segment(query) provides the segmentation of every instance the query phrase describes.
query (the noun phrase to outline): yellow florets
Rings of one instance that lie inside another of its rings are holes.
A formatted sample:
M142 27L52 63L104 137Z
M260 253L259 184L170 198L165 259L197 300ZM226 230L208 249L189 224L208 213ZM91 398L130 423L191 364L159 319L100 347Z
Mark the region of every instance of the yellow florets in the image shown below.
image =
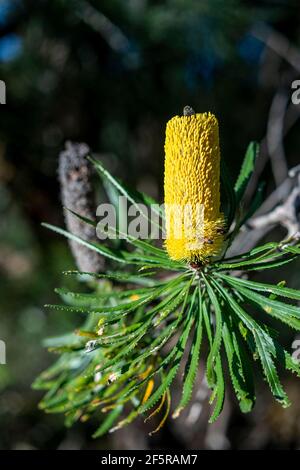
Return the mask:
M216 117L210 113L176 116L167 123L165 146L165 177L164 182L166 221L166 248L170 257L175 260L202 261L209 257L217 255L221 250L223 243L224 216L220 211L220 157L218 123Z

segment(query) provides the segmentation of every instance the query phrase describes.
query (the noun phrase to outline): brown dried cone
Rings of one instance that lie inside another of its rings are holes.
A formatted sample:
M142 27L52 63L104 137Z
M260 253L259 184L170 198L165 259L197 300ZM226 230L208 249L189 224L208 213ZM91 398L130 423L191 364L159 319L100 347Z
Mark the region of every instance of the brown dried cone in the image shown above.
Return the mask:
M96 241L96 231L94 227L83 222L66 209L69 209L84 217L95 220L96 208L92 183L92 169L90 164L86 157L90 151L89 147L83 143L74 143L69 141L65 143L65 150L60 153L59 158L59 166L58 171L61 190L62 203L64 207L66 225L69 232L78 236L87 241ZM99 272L103 270L104 266L104 261L102 257L89 248L70 240L70 246L77 266L80 271L91 272Z

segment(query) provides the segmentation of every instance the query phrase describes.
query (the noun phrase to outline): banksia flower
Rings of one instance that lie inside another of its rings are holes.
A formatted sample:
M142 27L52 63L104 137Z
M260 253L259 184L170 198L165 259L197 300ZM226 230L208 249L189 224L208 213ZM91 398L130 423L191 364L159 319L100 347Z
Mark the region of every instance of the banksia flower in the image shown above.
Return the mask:
M164 180L166 223L166 249L171 259L178 260L186 260L192 263L201 263L220 252L223 244L224 234L224 217L220 210L220 156L218 126L217 118L212 113L195 114L191 108L185 107L183 116L176 116L167 123L165 146L165 175Z
M275 398L284 407L289 406L290 401L280 382L276 367L284 368L300 376L300 363L279 342L279 330L270 323L273 319L300 331L300 290L259 282L244 277L248 272L282 266L300 256L300 244L297 238L255 246L248 252L240 252L228 257L223 247L225 220L220 208L220 157L217 119L211 113L195 114L191 108L185 108L182 117L176 116L167 124L165 174L166 250L153 245L152 240L141 240L130 235L125 238L130 247L122 243L122 248L94 243L93 223L84 227L82 218L73 216L72 212L91 220L94 212L90 160L102 180L109 183L109 188L126 197L137 208L142 198L148 210L144 214L150 227L152 222L153 199L126 188L107 171L98 160L85 159L89 149L83 144L69 144L61 155L59 171L64 205L72 210L65 215L68 231L49 225L45 226L69 238L80 271L98 269L102 257L106 259L105 271L100 274L80 275L76 270L65 273L82 280L80 292L56 289L64 303L51 306L61 311L84 313L84 322L74 333L47 340L48 348L64 355L34 382L35 389L48 390L39 407L51 413L65 411L68 426L78 420L85 421L96 414L102 416L94 438L122 428L141 415L147 420L160 417L159 423L151 434L159 431L170 414L175 418L189 405L194 392L201 359L206 365L206 382L211 392L209 403L214 405L208 422L213 423L222 412L225 395L225 368L229 372L235 394L242 412L250 412L256 401L253 376L259 369L251 363L256 358ZM245 192L254 169L257 147L253 142L247 150L240 174L230 190L228 181L225 188L229 195L226 224L234 223L234 230L228 234L228 243L233 242L243 224L248 223L252 213L248 208L243 212ZM174 382L182 383L180 399L175 409L170 405ZM82 293L82 283L87 283L88 292ZM248 311L249 305L255 305L255 312ZM116 209L122 210L120 198ZM105 282L90 281L105 278ZM225 256L220 260L221 250Z
M95 228L85 223L71 213L68 209L92 220L95 218L96 208L91 180L92 180L92 170L89 162L86 158L90 151L88 145L81 143L79 144L66 141L65 150L60 153L58 174L61 188L61 196L63 205L65 209L65 217L66 225L69 231L85 240L90 242L97 241ZM71 239L70 244L72 252L79 270L90 272L98 272L102 270L104 266L104 261L102 257L85 246L77 243Z

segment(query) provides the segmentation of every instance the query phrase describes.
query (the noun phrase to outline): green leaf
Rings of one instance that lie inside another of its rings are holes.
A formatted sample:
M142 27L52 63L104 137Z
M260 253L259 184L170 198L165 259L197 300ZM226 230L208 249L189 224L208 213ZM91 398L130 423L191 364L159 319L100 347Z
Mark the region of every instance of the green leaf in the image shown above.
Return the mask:
M117 197L120 193L120 187L138 203L144 204L153 210L157 215L163 219L165 215L158 202L151 197L142 192L135 190L137 189L128 188L123 182L122 184L117 180L106 170L105 171L106 173L99 169L100 175L102 179L103 184L111 202L118 208L118 202ZM98 160L93 160L91 159L95 165L95 162L99 163L104 171L103 167ZM107 178L108 172L111 178ZM152 206L158 206L157 209ZM116 186L115 181L117 184Z
M217 355L215 368L216 372L216 384L211 398L210 399L210 404L215 399L215 407L211 416L208 423L212 423L216 421L222 411L224 403L225 393L225 384L224 379L220 354Z
M124 407L122 405L118 405L111 411L101 424L97 431L93 434L92 438L97 438L102 436L108 432L112 427L114 423L120 415L122 412Z
M268 242L268 243L261 245L258 246L254 248L247 252L243 252L235 256L226 259L226 262L229 262L246 258L246 259L250 259L253 258L258 259L257 257L258 253L263 259L266 255L267 257L270 252L272 252L276 251L278 247L278 243L276 242Z
M220 414L223 408L225 392L225 386L222 368L220 353L219 352L215 362L213 385L210 386L213 390L210 399L210 404L216 399L216 404L213 412L209 420L210 423L214 422ZM213 338L211 326L210 319L207 308L206 303L203 298L202 305L202 310L204 322L206 329L209 342L211 349L213 342ZM211 372L210 375L213 375Z
M119 367L122 365L120 363L123 358L135 349L138 343L145 334L151 324L152 320L154 316L157 311L162 311L164 317L167 313L161 309L163 308L167 309L168 314L172 312L179 304L186 293L186 291L190 286L187 286L185 291L180 292L178 296L178 292L172 293L170 297L161 302L155 307L150 310L147 314L147 320L144 320L141 328L134 333L138 336L125 347L125 346L111 359L105 362L97 371L101 372L111 367ZM143 355L146 357L154 352L154 348L162 347L153 344L149 348L146 354ZM131 365L132 365L141 360L141 354L139 354L136 360L131 360ZM160 321L163 320L161 316ZM148 378L152 377L150 374Z
M235 190L237 201L240 202L244 194L255 167L255 162L258 154L259 148L258 144L255 142L251 142L248 147L246 153L241 169L240 173L235 184L234 190Z
M252 216L258 209L261 205L263 201L263 195L265 187L265 183L263 182L258 185L255 194L249 208L239 221L235 230L234 229L235 234Z
M214 308L215 318L215 331L207 361L207 378L208 384L211 388L214 384L214 376L215 378L214 368L216 359L218 356L221 345L222 339L223 322L221 310L219 302L211 286L203 274L203 279L206 285L207 292L210 299L211 303Z
M79 237L64 230L60 228L49 224L44 223L41 225L59 234L64 236L69 239L89 248L103 256L115 261L126 264L126 260L123 257L120 251L113 250L106 247L97 243L88 242Z
M265 283L260 283L256 281L245 280L239 278L218 273L217 276L220 277L233 286L239 286L247 288L252 290L271 293L277 296L290 298L291 299L300 300L300 291L295 289L277 286Z
M262 309L270 315L296 329L296 330L300 330L300 308L281 302L263 296L243 287L239 286L238 289L241 294L245 297L261 307Z
M148 409L154 406L155 404L160 398L167 390L170 386L174 379L176 375L182 358L185 350L186 343L188 339L189 335L194 319L192 312L192 308L190 307L183 331L174 349L175 353L172 354L174 358L171 366L169 370L163 378L163 380L161 384L158 388L139 409L139 413L143 413Z
M224 188L226 198L227 206L225 211L225 215L227 227L229 229L234 219L236 211L236 197L235 192L233 188L233 184L231 180L230 174L224 159L221 159L221 182Z
M136 359L131 360L130 363L131 366L142 361L151 355L155 352L162 348L163 345L177 332L182 320L186 303L186 299L176 320L162 330L161 334L151 342L150 346L145 349L142 353L138 353ZM182 292L178 297L177 293L174 300L173 296L169 298L170 300L166 301L162 311L162 302L156 308L152 309L152 313L157 311L161 311L161 315L157 324L156 322L156 326L162 321L165 316L173 311L180 304L181 300L181 296L187 294L189 287L187 287L186 291ZM147 378L147 380L157 373L161 368L169 363L173 357L175 351L173 349L170 354L163 360L160 367L150 375ZM101 369L100 370L107 368L107 364ZM193 298L190 307L191 308L193 304ZM138 387L141 385L139 383Z
M254 405L254 400L249 391L247 384L244 378L244 366L241 355L239 345L236 338L232 323L228 317L226 316L223 327L223 340L228 361L229 369L232 382L234 389L240 405L241 410L245 413L250 412Z
M300 247L298 246L285 246L283 249L284 252L291 253L296 255L300 255Z
M300 377L300 363L298 359L293 358L291 354L286 351L278 342L274 336L274 334L270 333L272 337L276 350L276 358L283 368L290 371Z
M199 365L199 360L200 350L202 339L202 300L199 289L195 289L199 296L199 308L196 319L196 324L194 336L187 363L185 377L183 386L182 397L179 404L173 414L173 418L177 418L181 412L187 405L191 398L194 385Z
M124 257L126 261L130 264L131 263L142 266L143 270L146 267L159 269L179 271L183 271L186 270L186 265L183 263L174 261L169 258L159 258L152 255L150 258L148 254L143 254L136 252L123 252Z
M168 256L165 250L159 248L152 245L148 242L131 236L130 234L122 232L114 227L108 226L107 229L107 234L113 235L115 238L119 237L123 240L139 249L144 253L152 254L150 261L155 262L162 262L168 266L169 265L177 267L177 265L180 269L182 263L171 260ZM82 216L70 209L66 209L70 212L77 218L83 222L94 227L97 227L97 222Z
M135 284L148 286L150 287L160 285L164 283L164 281L151 278L146 278L154 273L148 272L150 273L139 273L139 275L132 275L126 272L117 272L119 271L109 272L109 271L105 274L101 274L95 273L85 272L74 270L64 271L63 274L66 275L77 276L83 281L87 281L91 278L102 279L106 279L114 281L121 283L131 283Z
M94 159L90 157L89 159L94 165L96 169L100 174L100 175L104 177L125 197L126 197L129 202L134 205L139 212L140 208L138 201L137 203L135 195L136 197L137 192L130 190L123 185L118 181L103 167L99 161ZM149 222L150 220L147 214L141 211L141 216ZM151 223L159 228L161 228L160 224L153 222ZM142 202L146 203L145 198Z
M254 338L258 354L260 358L263 370L272 392L276 399L285 407L291 405L288 398L280 383L276 369L272 357L276 357L276 349L272 339L260 326L257 322L250 317L226 290L221 288L220 290L231 308L237 315L251 332Z
M117 425L113 427L108 431L111 433L112 433L120 429L134 421L134 420L139 414L138 410L136 409L134 409L123 419L116 424Z
M43 345L48 348L52 348L64 346L72 345L77 342L77 343L81 343L83 338L79 338L74 332L56 337L51 338L47 338L43 340Z
M288 257L282 253L273 253L269 261L267 257L259 261L255 259L250 260L244 260L240 262L232 263L223 262L216 265L216 271L220 271L237 270L235 269L246 271L258 270L259 271L267 269L271 269L273 268L282 266L294 260L297 256L292 256Z
M259 246L255 248L250 250L251 251L241 253L235 256L232 256L228 258L221 262L214 262L213 265L214 267L222 266L223 263L229 264L227 263L238 263L241 261L252 261L252 260L256 261L260 259L268 258L271 251L271 253L272 253L276 251L278 247L278 243L273 242L269 242L267 243ZM261 253L260 257L256 257L260 253Z
M253 331L255 341L261 361L263 369L269 384L272 392L276 399L281 403L283 407L287 407L291 404L279 381L278 375L271 355L270 348L270 342L273 349L274 342L266 335L262 335L261 332Z
M245 385L245 390L247 390L248 397L248 402L252 402L252 408L254 405L256 400L253 373L253 365L249 357L248 352L245 347L244 341L241 335L239 327L236 322L232 318L232 325L233 345L238 358L239 356L240 372L242 377ZM245 412L245 408L243 406L242 411Z
M73 215L80 220L86 224L91 226L95 227L97 226L97 222L91 219L81 215L78 213L67 207L64 207L64 209L71 213Z

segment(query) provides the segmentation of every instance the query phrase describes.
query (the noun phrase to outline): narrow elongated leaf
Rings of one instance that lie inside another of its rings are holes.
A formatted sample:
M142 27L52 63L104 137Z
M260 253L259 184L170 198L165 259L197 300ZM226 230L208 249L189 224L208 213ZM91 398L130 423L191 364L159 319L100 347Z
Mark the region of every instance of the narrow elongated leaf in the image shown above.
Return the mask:
M269 346L270 341L266 336L261 334L261 332L253 331L255 341L261 361L264 372L268 381L273 394L278 401L285 407L289 406L290 402L279 381L278 375L272 358ZM273 341L272 344L273 347Z
M166 251L160 248L156 247L152 245L148 242L144 240L133 237L129 233L125 233L115 227L107 226L107 234L112 236L115 238L120 238L124 240L138 248L139 248L144 252L152 254L155 258L161 259L175 265L180 264L173 261L168 257ZM97 227L97 222L87 218L77 213L70 209L66 209L70 212L77 218L83 222L94 227Z
M270 299L269 297L265 297L257 293L243 287L239 286L239 292L245 297L261 307L262 309L270 315L289 325L291 327L300 330L300 308L289 305L279 301Z
M221 310L219 302L215 293L205 276L202 277L206 285L207 290L211 303L214 307L215 319L215 330L213 339L209 355L207 361L207 378L209 386L212 386L214 383L214 365L220 349L222 340L222 335L223 323Z
M220 277L233 286L239 286L247 288L252 290L271 293L277 296L290 298L291 299L300 300L300 291L295 289L285 287L281 287L265 283L259 283L261 282L247 280L223 274L216 274Z
M186 366L187 372L185 375L183 387L182 396L179 404L173 414L173 418L177 418L181 412L187 405L191 398L194 385L197 373L199 366L199 360L200 350L202 339L202 332L203 328L202 323L202 300L199 289L196 289L196 293L199 297L199 309L197 313L196 325L195 330L193 341Z
M138 343L148 330L154 316L157 311L162 311L163 306L164 304L164 308L168 308L168 313L171 313L180 303L183 296L187 293L184 290L179 296L176 292L172 293L170 297L161 302L147 313L147 318L142 324L141 328L135 332L135 339L131 341L128 345L123 347L114 357L106 361L103 366L97 369L101 372L111 367L121 367L122 360L136 347ZM149 347L147 352L144 354L144 358L152 354L155 350L155 348L161 347L164 341L155 340L153 344ZM138 355L137 361L131 360L131 366L140 361L142 356ZM189 289L187 285L186 290ZM170 335L173 331L171 329ZM149 375L148 379L152 377ZM182 312L179 317L181 318ZM170 354L170 360L172 358ZM179 319L178 322L179 325Z
M249 391L245 382L243 375L243 365L238 345L235 336L232 325L227 317L223 325L223 340L227 356L230 374L233 386L240 405L241 410L246 413L252 410L254 404L254 400L249 395Z
M124 407L122 405L118 405L111 411L94 434L93 434L92 438L97 438L102 436L108 432L112 427L115 422L122 412Z
M258 209L261 205L263 201L263 194L265 187L265 183L263 182L264 183L260 183L258 187L254 196L253 200L252 200L249 208L239 221L236 228L235 233L247 222Z
M58 227L52 226L53 225L43 223L42 225L47 228L57 233L66 237L67 238L87 247L103 256L120 263L127 263L120 251L115 251L97 243L88 242L77 236L68 232L65 230Z
M210 423L214 422L218 418L223 408L225 393L225 386L222 368L220 353L219 352L215 363L214 376L213 385L209 386L213 389L210 399L210 403L216 400L215 408L209 420ZM206 329L210 347L212 347L213 341L213 337L210 318L205 301L203 299L202 304L202 308L203 318ZM211 372L210 375L213 375Z
M228 302L229 305L251 332L254 338L258 354L260 358L263 370L272 392L276 399L285 407L291 405L288 398L280 383L273 359L276 355L276 349L272 339L260 326L258 323L249 316L229 293L229 292L221 288L221 291L224 297Z
M127 417L118 422L116 426L112 427L109 431L111 433L123 428L124 427L134 421L139 414L138 410L136 409L135 409L130 412Z
M224 260L225 263L233 263L245 260L246 259L251 261L253 258L257 260L258 259L257 255L260 254L261 259L262 259L267 256L268 258L268 254L273 252L277 250L278 246L278 243L274 242L268 242L268 243L256 247L247 252L245 252L238 254L239 255L229 257ZM222 261L221 263L217 262L214 263L215 266L219 266L224 262Z
M241 336L239 328L237 323L232 318L232 330L233 344L237 357L239 358L240 372L243 379L244 380L245 390L247 390L247 398L249 406L253 407L256 401L254 381L253 374L253 366L248 354L248 351L246 350L244 341ZM242 411L245 412L245 408L243 407Z
M148 276L153 276L153 272L141 273L137 276L129 274L125 272L119 272L117 271L113 272L109 272L109 271L105 274L101 274L95 273L85 272L74 270L64 271L63 274L69 276L77 276L83 281L88 281L92 279L106 279L118 282L119 283L130 283L140 285L148 286L150 287L160 285L165 283L166 281L154 279Z
M216 421L222 411L224 403L225 393L225 385L220 354L217 355L215 368L216 372L216 384L210 402L212 402L212 397L215 401L215 407L211 416L208 423L212 423Z
M108 307L112 305L110 301L116 301L120 303L120 304L125 303L125 305L134 300L136 301L141 300L146 298L154 291L150 288L146 289L139 289L124 291L116 292L118 291L113 292L90 294L74 292L69 291L63 288L56 288L54 292L58 293L65 303L76 307L76 306L88 308L95 309L101 308L108 303Z
M234 219L236 211L236 206L237 202L236 200L236 196L228 169L224 160L225 159L221 159L221 182L223 186L225 191L227 204L225 215L227 227L229 229Z
M237 270L250 271L260 271L268 269L273 269L273 268L282 266L296 259L296 256L284 256L284 254L277 253L273 255L269 261L266 259L260 262L256 262L256 260L246 261L241 262L237 263L220 263L216 270L219 271Z
M300 255L300 246L287 246L283 248L283 251L288 253L297 254L295 255Z
M240 173L235 184L234 190L235 190L237 201L240 202L244 194L255 167L255 162L258 154L259 148L258 144L255 142L251 142L248 147L245 156L241 169Z
M190 306L188 314L183 331L181 334L177 344L174 349L175 353L171 355L173 355L174 359L169 371L165 374L162 382L158 389L153 393L145 403L140 406L139 412L142 413L153 406L159 399L167 390L170 386L174 379L178 371L180 363L184 353L186 344L188 339L189 335L194 319L192 313L194 305Z
M132 203L141 214L142 217L149 222L150 220L147 214L140 210L142 209L134 196L134 192L130 190L124 186L118 181L103 167L99 161L92 158L88 158L94 165L97 171L103 176L124 196ZM155 222L152 221L152 224L156 226L161 229L161 226ZM144 203L146 202L144 199Z

